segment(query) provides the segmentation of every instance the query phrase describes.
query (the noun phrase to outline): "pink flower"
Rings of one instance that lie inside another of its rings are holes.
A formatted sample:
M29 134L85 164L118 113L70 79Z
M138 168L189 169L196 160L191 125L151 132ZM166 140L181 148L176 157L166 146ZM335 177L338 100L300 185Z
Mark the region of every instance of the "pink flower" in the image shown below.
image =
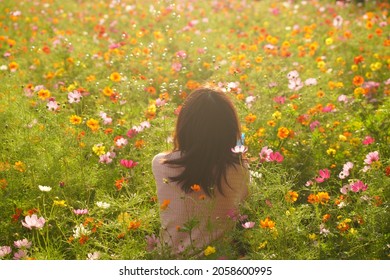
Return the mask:
M271 152L269 155L269 161L275 161L279 163L283 161L284 159L284 157L278 152Z
M368 186L361 181L359 180L357 181L351 185L351 190L354 192L364 191L367 190Z
M250 222L246 222L242 224L242 227L246 229L249 229L254 227L255 223L256 222L254 222L248 221Z
M293 79L289 80L288 87L290 89L296 91L300 90L304 85L301 80L300 78L296 78L298 79Z
M81 99L81 97L82 97L80 92L76 90L72 92L69 92L68 95L68 102L71 103L79 103Z
M308 78L310 79L306 79L304 83L305 83L306 86L317 85L317 80L314 78Z
M339 173L339 177L340 179L344 179L350 175L349 171L354 167L352 166L354 166L352 162L348 162L343 165L343 170Z
M73 210L74 214L79 215L83 215L88 214L88 209L75 209Z
M234 153L244 153L249 149L246 146L242 145L238 145L233 148L231 148L231 151Z
M340 192L345 195L350 191L351 187L349 184L348 185L344 185L341 189L340 187Z
M11 253L12 250L10 246L3 246L1 247L0 248L0 259L7 255Z
M347 96L343 94L338 97L338 101L341 102L347 103L349 100Z
M310 123L309 127L310 125L310 130L313 131L316 127L320 126L320 122L316 120L317 121L312 121L314 122Z
M287 74L287 78L290 80L294 80L298 78L299 77L299 73L295 70L292 71L291 71Z
M43 227L46 221L45 220L43 217L38 218L36 214L33 214L33 215L25 217L25 221L22 221L22 225L25 227L29 228L31 231L34 227L35 228L39 229Z
M183 65L179 62L173 62L172 64L172 68L175 72L179 72L181 70L182 66Z
M152 234L151 236L148 235L144 238L146 238L147 246L146 250L150 252L151 251L152 251L157 247L160 242L159 238L154 235L156 234Z
M119 138L115 141L115 145L118 147L123 147L127 145L128 144L128 140L123 137L117 137Z
M25 237L24 239L20 240L14 241L14 246L17 248L22 249L24 249L22 248L27 249L31 247L32 243L27 240Z
M371 153L367 154L365 160L364 159L365 164L370 165L374 162L377 161L379 161L379 155L378 151L373 151L375 152L369 152Z
M375 139L370 136L366 136L362 142L363 145L367 145L371 144L375 142Z
M320 176L315 178L316 182L321 183L325 181L325 180L330 178L330 171L327 169L321 169L323 170L319 170L319 174Z
M139 132L135 129L134 128L130 129L127 133L127 137L129 138L132 138L136 136L138 133Z
M180 58L185 59L187 57L187 53L183 50L179 50L181 51L176 52L176 56Z
M27 257L27 252L24 250L21 249L17 251L14 255L13 259L15 260L19 260L23 259Z
M112 159L116 157L116 154L113 152L107 152L107 153L100 156L99 159L99 163L104 163L108 164L112 162Z
M134 168L137 164L138 166L138 162L133 162L135 161L131 160L122 159L121 161L120 159L120 164L124 167L129 169Z
M268 148L268 146L264 146L266 147L263 147L259 154L260 158L260 161L262 162L266 161L269 161L269 157L272 152L273 152L273 150Z
M59 105L55 100L54 98L50 98L49 101L46 106L49 111L57 111L59 109Z
M281 96L276 96L278 97L274 97L273 100L275 102L279 104L284 104L286 99L285 97Z

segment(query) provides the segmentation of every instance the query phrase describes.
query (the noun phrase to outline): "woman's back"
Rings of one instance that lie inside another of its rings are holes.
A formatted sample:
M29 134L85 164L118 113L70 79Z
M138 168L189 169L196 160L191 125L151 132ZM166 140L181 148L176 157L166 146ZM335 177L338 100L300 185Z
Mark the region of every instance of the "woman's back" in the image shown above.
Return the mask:
M239 204L246 196L248 192L248 175L247 171L243 166L235 165L229 166L226 173L226 177L229 187L225 181L222 187L223 191L223 196L218 190L214 189L214 197L207 196L199 186L193 186L191 192L185 193L177 182L170 181L169 178L175 177L183 171L182 167L173 166L168 164L164 164L164 161L180 158L180 151L176 151L171 153L161 153L155 156L152 163L153 172L156 180L158 200L161 206L160 216L162 229L161 234L162 241L171 247L174 253L180 252L187 248L202 248L210 243L210 242L219 238L229 229L235 224L229 216L236 212Z

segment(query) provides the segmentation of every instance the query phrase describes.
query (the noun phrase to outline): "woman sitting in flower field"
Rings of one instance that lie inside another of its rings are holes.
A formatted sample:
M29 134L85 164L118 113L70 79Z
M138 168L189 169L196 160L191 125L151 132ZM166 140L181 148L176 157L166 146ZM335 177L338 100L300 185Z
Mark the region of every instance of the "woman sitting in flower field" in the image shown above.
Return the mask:
M157 186L157 194L160 205L160 217L162 226L161 239L162 243L172 247L173 253L191 253L195 250L204 248L211 242L220 238L227 231L233 227L232 213L236 211L239 204L248 194L248 173L246 168L242 166L240 154L232 150L240 137L240 127L234 106L225 94L214 89L200 88L191 93L184 103L177 120L173 151L156 155L153 160L153 171Z

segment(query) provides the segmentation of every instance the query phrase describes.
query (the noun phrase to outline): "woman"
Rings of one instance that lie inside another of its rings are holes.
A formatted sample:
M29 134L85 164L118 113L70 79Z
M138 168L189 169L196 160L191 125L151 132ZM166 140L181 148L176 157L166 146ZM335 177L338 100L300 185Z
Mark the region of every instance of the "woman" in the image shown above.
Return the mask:
M241 156L232 151L240 137L240 127L235 109L232 103L224 93L218 90L206 88L201 88L192 92L185 101L178 116L174 138L174 148L171 152L158 154L153 158L152 167L156 182L158 200L161 206L160 216L162 227L161 238L164 243L170 246L174 253L186 252L190 253L200 249L223 236L225 232L235 226L230 215L236 211L239 204L246 196L248 192L248 171L241 163Z

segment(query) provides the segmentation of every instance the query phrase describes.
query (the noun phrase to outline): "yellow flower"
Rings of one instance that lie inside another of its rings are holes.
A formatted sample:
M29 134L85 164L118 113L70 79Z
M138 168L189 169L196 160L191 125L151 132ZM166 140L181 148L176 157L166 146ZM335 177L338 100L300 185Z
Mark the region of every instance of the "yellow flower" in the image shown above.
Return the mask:
M354 72L356 72L358 70L358 66L355 64L351 66L351 70Z
M76 115L71 115L69 119L70 123L77 125L81 123L82 122L82 118Z
M265 241L261 243L260 244L258 248L258 249L262 249L265 248L268 242L266 241Z
M54 200L53 203L54 206L66 207L67 205L65 200Z
M332 38L328 38L325 40L325 44L329 46L329 45L333 44L333 39Z
M329 155L331 155L331 156L336 154L336 150L332 148L330 148L325 152Z
M313 234L309 234L309 239L314 240L316 240L317 236L315 233L311 233Z
M288 191L288 192L285 197L286 201L290 202L294 203L293 202L297 201L298 196L299 196L297 192L293 191Z
M204 250L204 255L207 256L212 254L216 252L216 251L215 247L209 246Z
M94 145L92 148L93 152L97 155L99 156L105 154L105 147L101 144L96 144L98 145Z
M273 118L276 119L280 120L282 116L281 112L279 111L275 111L272 115Z

